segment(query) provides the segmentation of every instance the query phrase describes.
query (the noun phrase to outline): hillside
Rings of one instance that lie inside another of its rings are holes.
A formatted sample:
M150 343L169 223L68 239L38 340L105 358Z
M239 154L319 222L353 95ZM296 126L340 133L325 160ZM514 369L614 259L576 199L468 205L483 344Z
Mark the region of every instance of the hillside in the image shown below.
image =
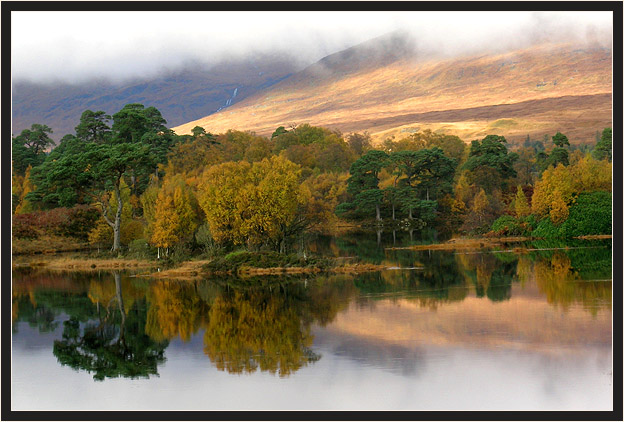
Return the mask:
M377 141L392 136L400 138L412 132L429 128L435 131L457 135L467 141L493 132L518 141L530 134L535 140L558 131L566 133L573 144L594 142L596 131L611 125L611 51L599 46L587 46L542 44L513 52L454 58L440 58L418 54L407 37L396 34L392 37L378 39L329 56L273 86L248 97L231 108L173 128L179 134L189 133L192 127L199 125L214 133L233 129L254 131L259 134L270 135L277 126L306 123L334 128L344 132L369 131Z
M78 84L41 84L22 82L14 83L12 89L13 134L17 134L34 123L46 124L53 129L53 139L58 140L67 133L73 133L83 111L87 109L104 111L110 114L120 110L125 104L136 102L159 109L169 125L174 126L215 112L272 85L301 68L294 59L281 56L267 56L249 57L243 60L228 60L211 67L203 65L189 65L182 71L164 73L153 78L114 83L103 81Z

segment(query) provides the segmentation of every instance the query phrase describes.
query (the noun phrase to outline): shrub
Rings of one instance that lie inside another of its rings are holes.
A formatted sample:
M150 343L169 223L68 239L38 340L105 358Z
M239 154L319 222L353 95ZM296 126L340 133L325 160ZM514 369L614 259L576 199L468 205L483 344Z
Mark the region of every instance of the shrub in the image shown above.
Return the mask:
M190 260L192 255L191 250L189 246L185 244L179 244L174 246L167 257L172 263L176 265L186 261Z
M538 221L535 215L531 214L523 219L524 227L525 225L526 234L529 235L537 228L538 222Z
M156 254L155 249L150 247L146 239L137 239L132 241L128 245L128 256L130 257L142 259L148 259L155 258Z
M320 258L312 258L304 259L294 254L281 254L273 251L261 252L251 252L241 250L232 252L225 256L217 258L203 267L210 272L235 272L242 267L259 268L292 267L300 267L313 266L321 268L327 268L330 264L329 260Z
M589 235L612 234L612 196L610 192L600 191L595 192L585 193L580 194L572 207L570 207L568 219L561 225L561 233L567 237Z
M16 222L15 218L12 225L12 234L14 238L21 239L35 239L39 237L39 231L35 229L34 225L27 222L22 219L18 219Z
M87 240L89 232L94 228L99 217L99 213L96 209L83 205L79 205L72 208L60 208L17 215L13 215L13 231L15 236L19 238L35 238L42 234L54 235L65 237L72 237L81 240Z
M548 216L539 222L536 228L532 233L532 237L545 238L559 238L564 237L562 233L560 228L553 224L553 223Z
M205 224L200 225L195 233L195 240L198 245L203 249L201 250L207 251L214 245L214 241L210 232L208 223L203 223Z
M533 232L533 236L545 238L569 238L577 236L607 234L612 234L612 216L611 193L603 191L598 191L587 193L581 193L569 210L569 217L557 227L548 217L540 221L536 228Z
M525 231L521 226L519 220L510 215L503 215L492 223L491 230L500 235L516 236L523 235Z
M510 215L503 215L494 222L491 227L491 233L497 236L531 236L533 231L536 229L538 223L535 216L531 215L520 218L515 218Z
M97 221L100 217L100 214L98 210L84 205L79 205L69 209L69 218L62 223L58 230L58 234L62 236L73 237L84 241L88 240L88 234L95 226Z

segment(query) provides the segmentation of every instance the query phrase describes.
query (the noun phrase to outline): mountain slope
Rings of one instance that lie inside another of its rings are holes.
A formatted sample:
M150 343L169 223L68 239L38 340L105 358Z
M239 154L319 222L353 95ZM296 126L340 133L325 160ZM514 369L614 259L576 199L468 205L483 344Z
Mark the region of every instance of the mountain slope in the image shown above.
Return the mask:
M200 65L190 66L180 72L171 72L150 79L138 80L121 83L97 82L75 85L66 84L46 85L22 82L14 83L12 90L13 133L17 134L34 123L46 124L54 130L53 137L56 141L66 134L73 132L84 110L102 110L110 114L115 113L128 103L136 102L159 109L169 125L174 126L213 113L278 82L301 68L292 58L280 56L257 56L241 60L232 60L223 62L210 68Z
M575 143L594 142L595 131L611 125L611 51L598 46L553 45L544 44L521 50L504 53L445 59L419 55L407 39L397 36L379 49L374 43L362 45L328 57L275 85L249 97L228 109L174 128L177 133L187 133L197 124L215 133L230 129L249 130L268 136L280 125L308 123L333 128L346 132L368 130L377 141L392 136L399 138L416 131L426 129L457 135L467 141L494 132L517 140L562 131Z

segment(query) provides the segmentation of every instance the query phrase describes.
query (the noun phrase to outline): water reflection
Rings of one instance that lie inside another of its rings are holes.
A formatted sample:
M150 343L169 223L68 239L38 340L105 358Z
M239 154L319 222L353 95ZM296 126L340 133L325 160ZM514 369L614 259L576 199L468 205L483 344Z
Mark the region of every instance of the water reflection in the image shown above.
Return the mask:
M234 373L253 372L259 369L285 376L310 363L316 362L320 357L311 350L313 339L310 333L309 324L304 324L301 317L303 307L307 304L297 292L285 287L283 294L275 295L268 291L256 289L244 291L229 290L222 293L211 305L204 338L204 351L218 369Z
M177 339L186 342L198 335L203 335L203 353L218 370L234 374L264 372L286 377L323 359L316 346L335 338L333 350L374 364L399 353L400 373L416 374L421 352L414 344L478 344L483 347L493 346L546 348L553 345L575 347L585 344L610 345L611 275L611 243L591 244L588 249L575 246L544 244L523 245L522 249L485 252L386 250L373 239L371 244L347 239L320 246L335 255L348 256L363 252L363 258L394 269L354 276L338 275L301 278L224 279L197 281L159 281L142 279L119 273L54 273L32 270L13 271L13 335L18 335L18 322L25 322L43 332L62 331L62 337L54 341L53 353L60 364L91 373L96 380L118 377L134 378L158 375L158 368L166 361L165 352L170 342ZM606 310L598 327L578 312L595 316ZM565 314L553 314L552 309L561 309Z
M88 292L89 298L96 304L97 320L89 320L82 328L77 316L71 316L69 320L63 323L62 340L54 340L53 353L61 364L94 373L93 378L99 382L107 378L125 377L130 378L148 377L152 375L158 375L157 366L165 361L164 351L168 343L155 341L145 334L145 308L131 291L126 290L127 297L125 305L120 273L115 272L113 276L114 280L114 292L110 287L112 283L93 282ZM101 308L100 301L106 305Z

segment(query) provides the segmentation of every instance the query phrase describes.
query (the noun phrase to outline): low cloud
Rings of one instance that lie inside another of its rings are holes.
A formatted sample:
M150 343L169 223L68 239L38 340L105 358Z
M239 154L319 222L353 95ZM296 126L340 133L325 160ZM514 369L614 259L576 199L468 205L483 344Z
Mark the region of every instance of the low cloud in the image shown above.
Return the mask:
M138 77L151 77L161 72L179 70L191 63L216 64L225 59L245 57L253 52L289 55L303 64L310 64L325 56L397 29L407 30L414 38L417 49L447 56L520 48L535 42L551 42L571 41L581 43L598 42L609 48L612 34L612 12L363 12L12 12L12 76L14 81L80 83L93 79L103 79L115 82Z

